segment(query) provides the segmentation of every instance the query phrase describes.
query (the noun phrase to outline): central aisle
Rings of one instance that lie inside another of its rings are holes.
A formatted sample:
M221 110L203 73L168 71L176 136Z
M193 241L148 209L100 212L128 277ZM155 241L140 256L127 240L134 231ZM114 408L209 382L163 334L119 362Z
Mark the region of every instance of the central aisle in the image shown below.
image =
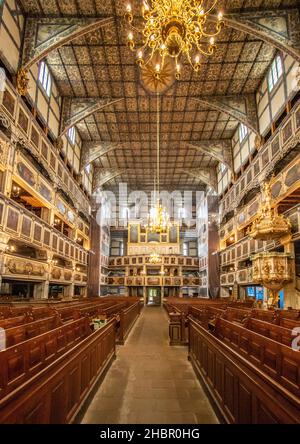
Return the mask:
M169 347L168 342L168 320L164 309L160 307L147 307L142 310L140 317L130 334L125 345L117 347L117 358L113 363L90 405L81 423L104 424L167 424L218 423L216 416L187 358L187 347Z

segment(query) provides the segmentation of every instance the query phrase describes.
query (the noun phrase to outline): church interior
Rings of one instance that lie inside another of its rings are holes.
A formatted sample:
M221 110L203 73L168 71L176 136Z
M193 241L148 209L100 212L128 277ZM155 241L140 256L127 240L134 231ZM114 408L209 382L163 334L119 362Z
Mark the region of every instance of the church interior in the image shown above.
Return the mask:
M5 0L0 2L0 424L300 424L300 12L298 0Z

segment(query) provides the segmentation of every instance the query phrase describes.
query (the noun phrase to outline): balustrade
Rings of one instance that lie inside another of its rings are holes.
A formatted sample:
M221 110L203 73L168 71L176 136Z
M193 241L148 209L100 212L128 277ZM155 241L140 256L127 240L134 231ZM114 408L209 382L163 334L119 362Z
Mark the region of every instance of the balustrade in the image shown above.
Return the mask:
M220 202L221 216L223 217L229 212L235 209L238 204L248 191L261 183L274 168L275 164L289 152L293 148L300 142L300 103L299 100L289 114L278 127L272 136L259 151L255 161L248 166L237 181L233 185Z
M29 147L32 154L47 170L51 179L56 183L58 187L64 190L66 194L70 196L76 207L82 211L88 216L90 212L90 204L88 199L79 186L60 157L58 151L51 143L44 132L40 127L38 123L26 106L23 100L9 81L6 80L4 93L0 97L0 120L5 127L14 127L14 135L19 143L22 143Z
M88 252L81 247L76 243L47 223L17 203L0 195L0 229L13 238L25 241L39 248L43 247L48 250L87 266L88 258Z

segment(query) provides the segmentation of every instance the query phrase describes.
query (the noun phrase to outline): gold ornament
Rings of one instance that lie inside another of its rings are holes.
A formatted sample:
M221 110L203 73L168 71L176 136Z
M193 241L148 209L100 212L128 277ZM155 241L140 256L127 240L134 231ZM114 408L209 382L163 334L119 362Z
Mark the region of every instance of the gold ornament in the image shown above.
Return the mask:
M278 306L279 292L283 287L286 284L292 280L292 267L293 259L289 254L274 252L262 252L251 257L253 264L253 281L267 288L270 292L270 296L268 301L268 305Z
M54 145L57 150L60 151L63 149L63 142L62 138L59 138L55 140Z
M159 65L161 69L164 67L165 59L167 58L175 60L174 69L176 79L180 79L180 68L177 60L184 55L194 70L198 71L200 67L200 54L208 56L213 54L216 47L215 42L215 38L221 31L224 24L223 19L223 15L220 11L215 22L212 26L209 20L209 16L217 4L217 0L213 0L208 7L204 0L150 0L144 0L142 10L142 14L144 21L144 26L140 29L136 28L133 24L134 19L131 5L128 3L124 17L130 26L131 30L128 35L127 43L130 49L134 52L136 44L134 38L134 31L140 35L143 42L142 46L138 51L137 63L142 66L148 63L154 55L159 55L161 59Z
M26 96L28 92L28 85L29 83L28 72L26 69L22 68L18 71L17 76L17 89L18 93L22 96Z
M254 239L265 240L276 240L281 238L290 234L291 228L291 224L289 220L282 215L278 215L277 207L272 208L272 204L271 189L269 182L265 182L263 186L264 202L260 206L258 213L249 231L249 235Z

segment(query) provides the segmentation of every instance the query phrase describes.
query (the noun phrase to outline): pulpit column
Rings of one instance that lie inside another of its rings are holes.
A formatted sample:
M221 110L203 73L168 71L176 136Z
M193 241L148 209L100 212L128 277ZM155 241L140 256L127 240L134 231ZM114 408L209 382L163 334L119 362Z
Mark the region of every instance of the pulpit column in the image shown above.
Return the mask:
M290 268L292 281L285 285L283 289L284 293L284 307L286 310L289 306L295 309L299 309L300 307L300 299L296 291L296 279L295 260L294 260L292 261L291 262L291 270ZM284 252L288 254L292 257L295 258L295 249L294 244L293 242L289 242L285 244L284 245Z

